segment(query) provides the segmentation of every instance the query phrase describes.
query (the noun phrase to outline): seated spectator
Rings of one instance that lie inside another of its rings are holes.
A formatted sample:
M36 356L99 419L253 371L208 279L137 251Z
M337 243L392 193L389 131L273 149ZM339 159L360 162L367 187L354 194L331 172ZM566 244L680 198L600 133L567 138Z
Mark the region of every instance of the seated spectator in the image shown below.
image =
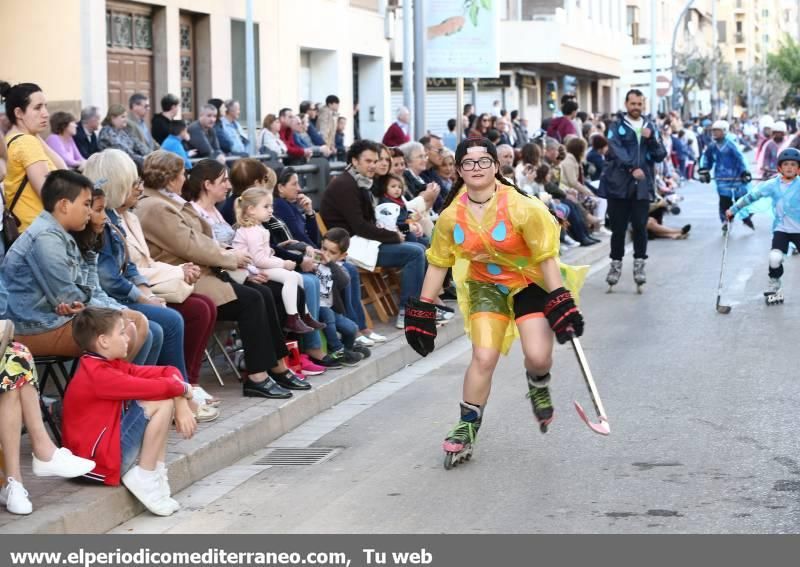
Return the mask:
M336 132L335 137L334 146L336 150L336 158L339 160L344 160L346 154L345 137L347 118L345 117L339 117L337 120Z
M180 110L180 101L174 94L165 94L160 101L161 112L153 116L151 123L152 137L158 144L162 144L164 140L169 134L169 123L174 120L179 118Z
M591 137L591 143L592 149L586 154L586 161L591 165L589 178L593 181L598 181L604 169L606 161L606 156L608 149L608 140L601 134L596 134Z
M692 226L688 223L679 229L669 227L663 224L663 218L668 209L668 202L662 197L657 197L656 201L650 204L647 222L647 227L648 239L664 238L668 239L681 240L688 238Z
M146 118L149 114L150 110L149 98L145 95L140 93L134 93L129 99L129 103L128 120L126 128L130 136L142 144L146 148L148 153L158 148L158 144L154 140L149 127L146 122Z
M307 116L294 116L291 120L290 124L293 133L292 135L295 142L298 146L307 149L312 149L312 156L319 156L328 157L331 153L331 149L324 145L320 146L314 144L308 133L308 120Z
M167 305L181 314L184 320L184 344L185 364L189 382L198 390L202 399L209 399L205 391L196 386L200 376L200 368L204 358L204 350L213 331L216 320L216 306L211 298L194 292L194 286L201 274L200 267L188 262L177 266L152 260L138 217L132 212L142 193L142 180L138 177L134 163L124 154L113 149L102 153L102 158L91 164L88 172L91 176L106 179L104 186L106 194L106 210L109 220L109 234L117 234L116 229L112 232L110 224L114 225L124 237L129 260L134 263L139 273L153 285L149 291L167 301Z
M65 112L56 112L50 117L51 134L47 137L46 142L63 160L68 168L76 169L82 171L86 161L80 153L75 142L74 137L77 131L77 125L72 114Z
M388 230L398 230L404 235L407 242L420 242L427 247L429 243L424 235L422 227L417 221L420 215L416 212L410 213L403 198L404 186L403 179L392 174L388 174L374 181L372 191L378 201L377 209L381 209L381 205L395 205L399 207L398 214L392 221L392 226L383 225L379 214L377 223Z
M4 82L0 95L5 102L7 117L12 125L5 138L7 149L7 171L4 182L5 209L12 212L20 222L19 231L25 231L43 209L41 194L42 188L48 173L56 169L66 169L66 164L39 136L47 129L49 116L45 96L37 85L25 82L11 87Z
M401 292L400 303L401 309L396 322L397 328L404 328L404 310L409 298L419 296L425 269L424 246L418 243L404 242L403 236L398 232L385 230L377 227L375 213L369 193L372 184L380 148L372 141L362 140L351 145L348 151L348 167L344 173L332 179L323 195L320 212L324 222L329 229L339 227L344 228L349 234L382 242L376 264L382 267L401 267Z
M473 121L469 128L467 137L487 137L488 133L491 128L492 122L492 116L486 112L479 115L473 115Z
M76 357L82 352L72 337L73 317L89 305L98 305L98 301L92 294L93 284L85 280L81 270L82 258L77 244L70 232L83 230L88 222L91 205L92 181L73 171L57 171L49 174L42 189L44 210L9 250L0 269L9 294L14 300L8 304L6 315L16 326L18 340L26 345L34 355L53 355ZM130 331L133 338L128 354L129 361L140 352L145 356L149 353L147 321L140 313L125 310L124 315L135 324L135 330Z
M532 143L528 143L522 146L520 153L520 160L515 169L515 180L517 186L521 188L526 185L532 183L533 179L533 175L536 169L540 165L541 157L541 148L536 144Z
M419 142L424 146L424 151L427 161L425 170L419 173L419 177L427 183L436 183L441 190L444 184L443 180L438 175L438 168L441 163L443 152L445 148L441 139L437 136L431 134L422 137ZM446 193L440 193L441 202L437 203L436 210L439 211Z
M89 221L83 230L71 230L70 234L76 242L80 257L79 269L81 276L81 283L90 291L92 306L108 308L128 313L132 313L123 305L108 295L101 286L98 271L97 262L101 244L98 233L102 234L102 226L105 221L105 216L103 211L105 194L101 189L95 186L92 190L92 201ZM161 352L164 340L164 331L158 323L147 321L147 335L143 346L140 351L132 361L137 364L150 365L156 364ZM141 319L145 315L136 313Z
M230 146L228 149L223 148L226 154L236 156L245 157L249 156L249 140L245 135L242 127L238 122L240 114L240 104L237 100L231 99L224 102L225 112L219 119L222 128L225 133Z
M389 147L397 147L410 141L410 112L408 108L402 106L397 109L396 119L387 130L382 140L383 144Z
M81 119L77 127L74 137L75 143L82 157L86 159L95 153L100 151L98 146L97 133L100 129L101 119L99 111L96 106L90 106L81 110Z
M163 331L163 341L160 355L154 363L178 368L185 379L190 380L186 362L189 358L194 362L202 360L204 348L212 332L216 317L206 317L201 326L195 313L191 313L190 321L198 326L190 331L195 337L204 337L205 341L186 346L184 320L180 310L168 309L166 301L154 293L146 276L139 271L128 250L127 234L117 208L123 207L134 185L139 183L134 164L120 151L108 150L88 160L86 175L102 187L106 196L96 198L93 204L90 224L100 245L98 263L99 278L102 289L115 300L146 316L151 325L155 322ZM199 421L209 421L219 414L209 409L198 415ZM207 312L205 298L199 307L200 315ZM192 301L182 309L192 312ZM181 269L177 276L184 282L184 273Z
M214 128L217 118L217 108L210 104L206 104L201 107L199 112L198 119L193 122L188 126L189 140L189 146L196 151L196 156L202 158L208 158L217 160L221 164L225 164L225 156L220 146L217 135Z
M121 313L110 309L90 308L78 316L73 329L74 339L85 353L65 395L63 415L64 444L78 455L94 457L97 465L87 477L111 486L123 483L151 513L162 516L170 515L181 507L171 496L165 463L167 442L173 418L178 432L187 439L192 437L197 427L188 404L193 392L173 367L136 366L123 361L128 342L124 331L125 323Z
M320 316L326 324L324 331L326 336L328 348L327 358L346 366L356 366L364 357L363 352L359 352L356 344L357 324L347 317L344 300L350 283L348 273L343 266L350 238L346 230L334 227L327 232L322 243L322 257L317 269L317 276L320 281Z
M410 193L411 197L421 196L426 203L427 209L434 210L443 203L440 186L435 182L426 182L421 176L426 169L428 164L427 157L424 147L421 143L412 141L402 145L398 148L402 151L405 157L406 167L403 173L407 191Z
M382 144L378 144L380 151L379 159L375 167L375 174L374 179L379 179L390 173L392 166L392 151L386 146ZM400 151L400 156L402 159L402 154Z
M260 187L251 187L238 197L236 203L237 230L233 242L233 248L247 251L252 259L252 264L248 265L248 271L265 275L271 280L282 284L281 296L287 316L285 328L289 332L305 334L324 327L308 311L305 304L300 302L298 290L304 289L303 277L295 271L296 263L291 260L284 260L275 256L270 246L270 234L264 226L272 217L272 192Z
M335 135L338 123L340 100L336 95L328 95L325 100L325 105L319 108L317 121L315 125L323 139L325 144L331 147L335 147Z
M299 107L299 115L304 124L305 130L310 140L312 145L319 146L326 145L326 141L317 129L317 123L318 114L317 107L309 101L302 101ZM333 148L333 143L327 146Z
M287 155L287 147L280 136L280 132L281 124L277 117L273 114L267 114L263 121L262 128L259 134L257 145L259 153L266 154L270 153L274 154L274 158L279 158Z
M164 139L160 149L171 152L181 157L187 170L191 170L192 166L191 158L197 154L197 150L192 149L187 152L182 143L190 141L187 124L182 120L172 120L169 125L169 130L170 134Z
M587 224L593 224L601 234L610 235L610 231L605 228L605 220L607 205L606 199L596 196L587 186L584 182L582 162L586 147L586 142L583 138L571 137L566 141L566 156L560 165L562 185L569 196L581 203L588 213L587 217Z
M293 134L298 126L295 122L295 117L291 109L285 107L279 111L280 131L280 137L286 146L288 156L285 160L286 165L296 165L305 163L313 154L312 148L304 148L297 144Z
M254 186L265 187L271 192L277 181L277 176L273 170L257 159L253 158L243 158L234 162L230 170L229 179L232 188L231 192L226 198L222 205L218 207L225 221L232 226L236 223L235 208L235 200L247 189Z
M442 183L441 188L443 192L448 193L452 187L456 179L455 154L446 147L441 153L441 160L436 169L437 174Z
M508 144L501 144L497 146L497 149L499 164L501 167L506 166L513 167L514 163L514 150L512 146Z
M38 379L32 353L21 343L13 341L13 325L6 321L3 339L0 343L0 428L0 444L3 450L4 485L0 490L0 500L10 513L20 515L31 514L33 507L24 486L20 463L21 432L24 425L32 447L32 466L34 477L57 476L64 478L74 478L86 474L95 467L94 461L74 456L67 448L57 448L47 433L41 412L38 388ZM0 280L0 313L6 310L8 295Z
M107 115L103 122L103 126L98 137L98 146L101 151L110 148L118 149L124 151L136 163L138 168L141 168L145 157L151 151L145 145L130 135L127 129L127 117L125 109L122 105L114 104L109 107Z
M297 376L287 369L282 360L288 353L270 289L254 283L250 285L240 284L227 272L246 267L251 261L250 255L241 251L224 249L214 240L212 229L198 214L195 208L180 196L184 187L185 173L182 160L173 154L158 150L145 159L143 178L145 189L136 210L153 260L179 265L190 262L200 267L201 274L195 285L195 291L211 298L217 306L217 319L237 322L244 347L244 357L248 376L243 383L243 395L253 397L290 398L292 393L275 382L299 389ZM186 184L193 194L199 194L205 185L226 185L224 166L212 160L204 160L195 165ZM263 277L249 276L252 282L263 281ZM308 389L309 385L302 383L302 389Z

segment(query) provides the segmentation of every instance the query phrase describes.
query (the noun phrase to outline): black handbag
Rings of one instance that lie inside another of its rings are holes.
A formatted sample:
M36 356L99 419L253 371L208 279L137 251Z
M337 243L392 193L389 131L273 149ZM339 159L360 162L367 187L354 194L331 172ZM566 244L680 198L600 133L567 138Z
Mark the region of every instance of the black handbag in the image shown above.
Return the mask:
M28 182L27 174L23 178L9 206L4 207L2 222L3 240L7 251L20 234L19 228L22 223L13 212L13 210L22 194ZM12 143L25 134L20 134L8 141L7 147L10 147ZM4 203L5 205L5 199L3 195Z

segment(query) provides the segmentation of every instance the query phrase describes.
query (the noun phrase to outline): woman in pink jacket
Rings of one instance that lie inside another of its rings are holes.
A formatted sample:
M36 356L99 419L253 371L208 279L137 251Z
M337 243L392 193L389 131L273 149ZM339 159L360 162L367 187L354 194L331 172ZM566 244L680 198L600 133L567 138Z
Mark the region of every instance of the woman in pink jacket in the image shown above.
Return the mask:
M232 247L249 252L253 262L247 269L252 273L260 273L266 275L269 279L282 284L282 299L287 314L286 329L301 334L324 328L325 324L319 322L312 317L305 307L305 302L298 302L298 287L303 288L303 279L300 273L294 271L296 265L294 261L281 259L275 256L270 246L270 232L262 225L272 217L273 197L269 190L259 187L251 187L243 192L235 201L237 228ZM302 316L298 312L298 303L303 310Z

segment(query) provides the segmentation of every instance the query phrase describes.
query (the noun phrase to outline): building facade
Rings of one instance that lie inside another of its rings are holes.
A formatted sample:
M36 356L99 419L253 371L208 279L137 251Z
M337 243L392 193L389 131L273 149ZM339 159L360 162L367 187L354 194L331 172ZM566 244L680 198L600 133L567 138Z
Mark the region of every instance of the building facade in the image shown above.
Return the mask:
M52 108L75 111L92 104L105 111L112 102L125 104L133 92L150 94L152 110L157 113L159 99L168 92L180 96L184 118L193 119L199 106L211 98L237 98L242 103L242 115L246 117L245 56L245 0L58 0L29 0L27 2L0 2L0 15L7 44L26 46L3 63L1 79L11 82L36 82L43 88ZM296 109L302 99L322 103L327 95L336 94L341 100L340 113L350 119L347 127L352 128L354 103L360 103L359 126L363 137L379 137L389 122L389 43L385 36L383 0L255 0L254 5L257 121L285 106ZM30 14L47 14L36 19L38 41L30 41Z
M554 86L556 102L565 92L574 92L577 96L581 109L590 112L612 112L618 109L620 98L618 78L622 75L622 56L631 43L624 30L625 0L497 0L500 14L499 39L500 77L465 77L465 103L475 102L477 113L497 111L497 106L509 110L519 110L520 115L528 119L529 128L536 129L543 119L555 114L547 104L546 96L553 94L547 85ZM445 131L447 120L462 114L456 107L455 78L428 80L426 98L426 128L435 134ZM395 33L392 46L392 109L402 104L402 33ZM402 31L401 2L389 4L395 12L396 29Z

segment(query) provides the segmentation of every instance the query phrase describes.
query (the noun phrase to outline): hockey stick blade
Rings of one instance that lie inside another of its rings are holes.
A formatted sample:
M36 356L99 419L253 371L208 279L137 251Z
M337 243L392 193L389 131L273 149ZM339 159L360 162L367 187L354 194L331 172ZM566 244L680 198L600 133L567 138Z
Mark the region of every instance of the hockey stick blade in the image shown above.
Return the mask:
M732 311L732 307L728 305L723 305L719 303L719 298L718 298L716 307L716 311L721 314L728 314Z
M606 436L610 434L610 425L601 400L600 399L593 377L581 345L577 337L571 335L571 342L588 389L600 423L592 422L579 402L574 401L575 408L581 418L591 430L598 434Z

